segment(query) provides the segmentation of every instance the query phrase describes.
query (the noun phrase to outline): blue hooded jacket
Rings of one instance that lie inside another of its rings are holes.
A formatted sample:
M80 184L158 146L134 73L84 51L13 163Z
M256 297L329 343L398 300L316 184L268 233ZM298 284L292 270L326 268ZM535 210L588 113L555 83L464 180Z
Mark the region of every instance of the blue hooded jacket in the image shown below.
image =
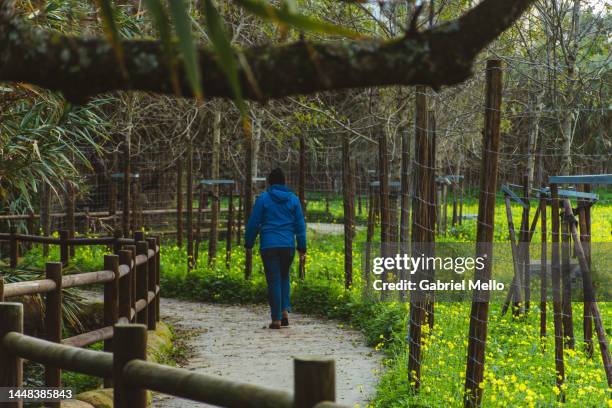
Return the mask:
M306 231L304 218L300 202L297 196L284 185L273 184L266 191L259 195L256 201L245 230L245 248L253 248L257 234L260 233L260 249L277 248L295 248L297 243L297 250L306 250Z

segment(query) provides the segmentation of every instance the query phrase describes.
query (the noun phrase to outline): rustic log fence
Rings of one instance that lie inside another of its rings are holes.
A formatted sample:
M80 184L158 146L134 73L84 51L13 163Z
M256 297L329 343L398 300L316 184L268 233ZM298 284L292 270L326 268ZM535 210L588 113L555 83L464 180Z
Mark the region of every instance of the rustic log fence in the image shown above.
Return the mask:
M45 370L44 385L48 387L61 387L61 369L104 378L105 387L114 387L114 406L118 408L142 408L146 406L146 391L150 390L223 407L320 408L343 408L335 402L335 368L333 360L300 358L294 359L295 381L295 397L287 392L236 382L183 369L170 367L146 361L147 330L155 330L159 317L159 298L160 244L159 237L149 238L137 231L132 239L116 237L82 238L68 238L67 232L62 232L59 238L23 235L12 232L0 235L0 239L10 241L13 249L21 242L55 244L63 248L61 262L47 262L44 279L4 284L0 278L0 387L23 387L23 359L42 364ZM62 289L93 284L104 284L104 327L68 338L62 339ZM69 261L70 248L78 245L109 245L115 253L104 256L104 270L68 275L62 275L62 269ZM23 307L21 303L4 303L5 299L37 294L44 295L46 315L45 320L45 339L40 339L23 334ZM100 341L104 341L104 351L94 351L83 348ZM17 266L17 251L12 251L11 265ZM2 405L19 408L23 403L15 402ZM45 404L50 407L59 407L58 401Z

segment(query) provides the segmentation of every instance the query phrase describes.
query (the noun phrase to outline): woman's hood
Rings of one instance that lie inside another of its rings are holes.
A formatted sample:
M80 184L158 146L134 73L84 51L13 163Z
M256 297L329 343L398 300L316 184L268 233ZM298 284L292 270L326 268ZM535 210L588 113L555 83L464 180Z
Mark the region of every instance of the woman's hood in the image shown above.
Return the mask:
M284 185L276 184L269 187L267 191L270 196L275 202L279 203L283 203L289 201L293 193Z

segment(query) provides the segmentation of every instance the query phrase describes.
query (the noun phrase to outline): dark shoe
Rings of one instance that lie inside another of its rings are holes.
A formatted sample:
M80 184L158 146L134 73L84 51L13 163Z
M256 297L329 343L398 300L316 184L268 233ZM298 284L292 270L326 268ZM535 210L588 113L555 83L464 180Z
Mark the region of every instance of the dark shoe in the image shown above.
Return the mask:
M283 317L281 321L281 326L289 326L289 322L288 317Z
M270 329L280 329L281 327L281 323L277 323L273 322L267 327Z

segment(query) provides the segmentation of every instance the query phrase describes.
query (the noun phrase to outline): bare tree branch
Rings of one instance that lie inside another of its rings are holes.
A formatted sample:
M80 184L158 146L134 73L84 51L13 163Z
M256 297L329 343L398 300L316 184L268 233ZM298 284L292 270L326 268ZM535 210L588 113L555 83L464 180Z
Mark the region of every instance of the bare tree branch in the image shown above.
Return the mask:
M534 0L485 0L460 18L419 33L411 32L402 38L387 41L365 40L340 40L323 43L312 43L301 41L286 45L270 45L248 48L242 51L246 63L258 85L264 99L271 99L298 94L309 94L327 90L394 85L428 85L436 89L442 86L460 83L469 77L474 59L478 53L518 19ZM34 28L19 18L10 15L4 7L0 9L0 81L26 82L63 93L68 100L79 103L101 93L116 90L136 90L167 94L174 94L159 41L129 40L123 42L124 64L128 74L127 80L123 75L111 45L103 39L71 37ZM203 87L205 97L232 98L232 92L212 50L200 48L199 55ZM244 63L239 72L244 95L248 99L257 99L258 95L247 78ZM190 97L191 93L182 68L180 68L181 96Z

